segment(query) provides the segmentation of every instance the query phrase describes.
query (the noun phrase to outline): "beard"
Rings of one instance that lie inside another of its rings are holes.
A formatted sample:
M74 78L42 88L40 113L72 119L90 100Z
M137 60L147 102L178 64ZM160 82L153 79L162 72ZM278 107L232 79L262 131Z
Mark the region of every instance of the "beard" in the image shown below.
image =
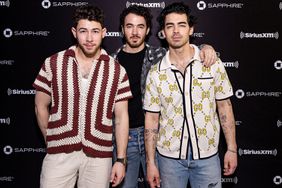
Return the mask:
M126 40L126 43L132 48L137 48L141 46L144 42L145 40L145 35L144 37L136 36L138 35L129 37L125 36Z
M86 47L80 44L78 44L78 46L86 57L90 58L94 58L92 57L96 56L97 53L100 49L100 47L97 47L101 45L96 45L92 48L94 49L89 50L85 48Z

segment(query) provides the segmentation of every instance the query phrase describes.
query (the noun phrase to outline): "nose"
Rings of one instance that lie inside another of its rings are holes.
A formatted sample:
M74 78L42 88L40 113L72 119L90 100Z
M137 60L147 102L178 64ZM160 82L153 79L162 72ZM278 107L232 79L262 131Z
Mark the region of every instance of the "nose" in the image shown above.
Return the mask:
M176 25L173 30L174 33L178 33L179 31L179 29Z
M137 27L133 27L132 33L135 34L139 33L137 31Z
M88 41L92 41L93 39L92 33L90 32L88 32L87 35L86 40Z

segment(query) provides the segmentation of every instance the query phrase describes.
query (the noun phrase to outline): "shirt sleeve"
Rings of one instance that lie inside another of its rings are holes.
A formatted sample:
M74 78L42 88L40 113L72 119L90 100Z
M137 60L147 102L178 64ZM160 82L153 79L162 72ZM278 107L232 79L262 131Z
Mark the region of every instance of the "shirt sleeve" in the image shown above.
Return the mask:
M129 80L126 72L124 68L122 66L121 68L120 75L121 81L119 82L117 94L116 98L116 102L122 101L124 100L128 100L128 99L133 97L130 89Z
M50 58L47 58L43 64L33 84L33 86L37 91L41 91L49 95L51 95L51 81L52 77L50 65Z
M144 110L152 112L160 112L161 110L160 96L159 95L157 82L159 78L157 72L156 73L157 65L153 66L149 72L146 80L146 84L144 100L144 107L143 105Z
M222 100L231 97L233 94L233 89L224 66L220 59L218 59L216 63L217 65L215 76L215 96L216 100Z

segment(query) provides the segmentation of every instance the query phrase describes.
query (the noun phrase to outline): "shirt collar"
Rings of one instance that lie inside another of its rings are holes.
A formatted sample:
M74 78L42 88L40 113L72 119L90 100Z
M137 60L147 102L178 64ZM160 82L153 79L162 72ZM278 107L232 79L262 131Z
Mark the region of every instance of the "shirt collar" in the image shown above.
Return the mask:
M171 69L176 70L175 66L171 64L169 57L169 49L166 54L160 63L159 70L161 71L167 69ZM190 46L194 48L194 55L192 59L191 58L190 62L195 61L201 61L200 56L200 52L199 48L195 45L194 44L190 44Z
M101 61L109 61L109 57L107 53L104 49L101 49L101 53L99 58L96 60ZM72 46L67 49L65 54L67 55L65 56L69 56L75 58L75 50L76 46L74 45Z

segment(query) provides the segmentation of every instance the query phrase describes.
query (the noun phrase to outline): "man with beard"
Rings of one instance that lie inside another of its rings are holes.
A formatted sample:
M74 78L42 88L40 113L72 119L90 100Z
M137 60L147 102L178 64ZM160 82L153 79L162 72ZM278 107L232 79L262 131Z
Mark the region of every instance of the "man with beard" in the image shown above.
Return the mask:
M166 54L166 49L158 47L151 46L145 43L146 38L149 36L152 24L151 25L152 16L149 9L138 5L133 5L123 10L120 16L120 23L126 44L116 51L112 56L125 68L129 78L130 86L133 96L133 98L129 99L128 107L129 115L129 134L127 150L127 166L126 175L121 187L126 188L138 187L138 183L139 167L141 163L145 176L146 174L146 163L144 139L144 120L143 101L145 89L145 83L148 72L151 66L160 60ZM204 44L201 54L205 65L209 66L211 64L215 62L216 54L212 47ZM146 182L144 186L148 186Z
M233 95L233 91L225 69L219 57L211 67L204 67L201 61L199 48L192 44L189 39L194 30L195 18L191 13L190 7L182 2L177 2L169 5L162 10L158 20L162 34L168 43L169 48L164 58L152 67L147 75L146 90L144 100L144 109L146 110L145 121L145 139L147 163L147 177L150 184L151 188L159 187L166 188L182 188L187 187L188 181L192 188L206 188L210 187L217 188L221 188L221 173L220 160L218 154L219 135L221 127L225 137L227 148L224 158L224 175L229 175L233 174L237 166L237 146L235 136L235 122L231 102L229 98ZM156 162L156 152L157 156L158 168Z
M90 187L109 188L110 180L115 188L122 180L125 174L125 167L122 163L117 162L112 166L112 123L113 113L115 116L115 136L117 143L117 158L126 158L126 148L128 140L128 99L132 97L126 72L124 68L119 64L102 49L100 45L106 33L106 29L104 26L104 16L102 10L95 6L87 5L78 8L75 12L74 19L74 24L71 30L74 37L77 41L77 45L48 57L45 61L33 85L36 89L35 102L35 110L38 123L47 145L47 154L43 161L40 183L40 187L45 188L75 187L76 182L78 187Z

